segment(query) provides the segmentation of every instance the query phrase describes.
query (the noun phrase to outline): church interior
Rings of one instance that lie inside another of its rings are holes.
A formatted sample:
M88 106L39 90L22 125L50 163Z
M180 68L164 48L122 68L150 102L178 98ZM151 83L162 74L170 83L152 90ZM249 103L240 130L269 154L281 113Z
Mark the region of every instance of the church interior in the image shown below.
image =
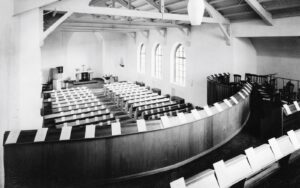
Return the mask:
M229 187L250 188L299 187L300 181L300 0L1 0L0 10L0 188L156 188L225 188Z

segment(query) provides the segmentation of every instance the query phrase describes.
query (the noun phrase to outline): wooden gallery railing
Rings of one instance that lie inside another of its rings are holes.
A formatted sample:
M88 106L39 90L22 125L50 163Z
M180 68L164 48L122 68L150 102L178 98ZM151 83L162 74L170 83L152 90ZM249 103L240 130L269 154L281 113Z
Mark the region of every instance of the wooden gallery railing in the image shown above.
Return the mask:
M216 102L221 101L225 98L227 98L231 96L235 93L240 89L240 83L230 83L230 74L228 73L224 73L222 74L215 74L207 77L207 101L208 105L212 105Z
M13 131L6 131L4 137L5 187L94 187L102 185L107 182L111 182L135 178L165 171L179 167L192 161L214 150L224 144L237 134L247 122L250 114L249 102L252 86L246 82L239 92L222 102L216 103L211 107L206 106L200 111L193 109L192 113L180 114L176 117L162 117L160 121L150 121L138 120L136 124L123 126L118 123L99 127L91 126L81 127L65 127L61 129L45 128L37 130Z

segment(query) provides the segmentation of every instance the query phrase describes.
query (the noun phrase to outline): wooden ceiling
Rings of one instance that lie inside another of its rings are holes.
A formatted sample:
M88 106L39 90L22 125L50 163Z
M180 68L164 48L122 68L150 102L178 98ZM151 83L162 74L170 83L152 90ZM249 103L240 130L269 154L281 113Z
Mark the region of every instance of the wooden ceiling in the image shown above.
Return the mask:
M248 19L258 19L261 17L253 9L246 0L206 0L211 5L225 17L233 21L243 20ZM289 17L294 16L300 16L300 0L255 0L267 11L271 14L273 18ZM91 0L90 5L91 6L124 8L128 8L137 10L148 11L154 11L159 12L160 6L160 0L97 0ZM187 8L188 0L165 0L165 6L166 12L172 13L183 14L187 14ZM131 1L131 6L128 5Z
M55 21L60 19L61 23L58 28L63 30L80 31L112 31L130 33L130 32L147 31L151 29L159 30L174 27L181 29L189 29L190 23L187 14L187 8L188 0L76 0L59 0L52 5L44 7L44 29L45 31L55 23ZM261 20L267 25L273 25L273 19L285 17L292 17L300 15L300 0L206 0L205 4L206 8L204 18L204 23L218 23L226 38L230 38L226 28L231 22L239 22L247 20ZM63 16L65 12L71 13L70 16ZM55 26L52 30L56 28Z

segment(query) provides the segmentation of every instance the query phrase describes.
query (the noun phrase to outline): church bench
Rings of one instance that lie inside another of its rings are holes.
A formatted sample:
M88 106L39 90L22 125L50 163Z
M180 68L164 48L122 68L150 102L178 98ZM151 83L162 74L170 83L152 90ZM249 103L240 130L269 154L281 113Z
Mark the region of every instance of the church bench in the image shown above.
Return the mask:
M42 117L47 120L49 119L60 118L58 117L69 116L83 113L94 112L92 111L106 110L106 106L102 105L98 106L97 106L90 108L86 108L74 110L63 112L52 114L46 115Z
M144 96L152 94L150 91L143 91L145 92L134 93L126 95L124 95L116 96L115 100L118 105L120 106L124 106L124 105L126 101L131 99L135 97L137 98L141 96Z
M147 90L143 90L141 91L129 93L126 93L118 95L117 97L124 98L124 97L128 97L132 96L145 94L152 93L151 91Z
M156 99L148 101L136 103L132 104L129 110L130 115L131 114L135 112L138 107L148 106L149 105L158 103L167 102L171 100L168 98L162 98L160 99Z
M142 98L148 97L159 96L159 95L155 93L150 93L152 92L148 93L149 92L145 93L142 93L138 95L134 95L125 97L122 97L122 100L125 102L132 100L136 100Z
M74 105L66 107L60 108L52 109L52 113L58 113L68 111L82 109L88 108L92 108L101 106L105 105L107 106L111 105L109 106L114 106L114 103L110 102L97 102L93 104L93 103L88 104Z
M121 90L136 89L146 89L146 87L142 87L135 85L127 85L129 86L115 87L108 87L106 88L108 92L109 91L114 91Z
M76 105L92 104L92 105L100 101L97 99L87 99L89 100L76 102L61 104L55 104L51 105L52 107L52 109L58 108L62 108Z
M116 98L120 96L121 95L127 94L131 94L133 95L138 93L150 91L148 90L142 89L144 90L139 89L137 90L128 90L120 92L113 92L107 93L107 97L108 96L112 98Z
M150 91L144 88L135 88L137 89L133 89L119 90L115 90L110 92L109 94L111 94L113 96L118 96L122 94L139 93L137 92Z
M60 94L51 94L49 98L54 99L58 99L67 98L71 96L81 96L91 94L93 93L91 91L87 91L81 92L83 91L79 91L77 92L68 93Z
M61 123L68 122L80 119L91 118L96 116L100 116L110 114L110 110L106 109L106 110L93 111L91 112L78 114L74 114L70 116L65 116L58 118L57 118L54 120L55 124Z
M102 99L94 98L90 98L88 99L80 99L76 101L69 101L62 103L51 103L52 108L65 107L76 105L78 105L93 103L93 102L95 103L99 102L103 103L108 102L112 102L112 100L110 99L105 99L107 98Z
M58 127L71 126L85 126L91 124L95 124L106 121L111 120L111 121L116 119L115 118L113 114L108 115L95 116L92 118L88 118L81 120L79 120L68 122L63 123L59 124L54 125L58 128Z
M76 91L69 92L57 93L52 93L50 94L51 98L60 98L72 95L82 95L92 93L92 91L90 90L80 90Z
M158 108L165 107L173 105L174 105L178 104L174 101L167 101L169 102L164 102L153 104L148 105L139 107L136 110L134 116L136 118L141 115L144 111Z
M190 104L175 104L177 105L172 105L159 108L148 110L147 110L143 112L142 111L141 117L145 119L146 120L151 116L157 114L163 113L171 111L178 110L189 107L191 108L193 106Z
M157 96L150 97L146 97L135 100L131 100L127 101L125 105L125 109L128 110L132 107L133 107L137 104L138 105L140 104L144 104L149 101L157 100L166 98L166 96L157 95Z
M95 96L99 98L105 97L106 96L101 93L97 93L93 92L91 93L77 94L71 95L60 97L53 97L45 99L44 98L44 102L56 102L69 100L81 98L85 98Z
M117 100L127 97L135 96L140 95L152 93L149 91L139 91L137 92L133 92L121 94L115 94L117 93L112 94L112 98L116 99Z
M97 99L98 97L94 95L86 95L86 96L75 98L72 97L72 98L60 100L53 100L48 102L51 102L51 104L57 104L55 105L59 104L72 103L86 100L93 99Z
M121 99L119 103L120 103L120 106L124 107L126 110L126 105L128 105L128 103L131 103L129 102L133 103L133 101L145 100L143 99L148 98L153 98L159 96L161 96L153 93L147 93L145 94L139 95L128 97Z
M62 93L66 92L79 91L85 90L88 88L84 87L76 87L74 88L69 88L60 90L56 90L46 91L43 93L51 93L49 94L56 93Z
M184 109L175 110L166 112L160 113L153 115L149 116L148 119L151 120L156 120L161 118L159 117L166 116L177 116L178 113L183 113L190 112L191 109L189 108L182 108Z

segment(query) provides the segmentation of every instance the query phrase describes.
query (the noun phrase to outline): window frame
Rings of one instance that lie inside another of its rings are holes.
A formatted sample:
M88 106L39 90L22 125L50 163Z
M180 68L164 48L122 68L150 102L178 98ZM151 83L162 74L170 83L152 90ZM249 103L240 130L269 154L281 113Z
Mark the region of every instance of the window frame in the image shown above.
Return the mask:
M144 74L146 69L146 47L144 43L141 43L139 46L138 51L137 66L137 72L140 73Z
M162 65L163 55L163 51L162 47L160 43L156 43L158 44L155 44L154 48L153 61L153 67L152 76L157 79L162 79Z
M176 44L176 45L172 54L172 67L171 82L174 84L181 86L185 86L186 82L186 68L187 60L185 47L180 43Z

